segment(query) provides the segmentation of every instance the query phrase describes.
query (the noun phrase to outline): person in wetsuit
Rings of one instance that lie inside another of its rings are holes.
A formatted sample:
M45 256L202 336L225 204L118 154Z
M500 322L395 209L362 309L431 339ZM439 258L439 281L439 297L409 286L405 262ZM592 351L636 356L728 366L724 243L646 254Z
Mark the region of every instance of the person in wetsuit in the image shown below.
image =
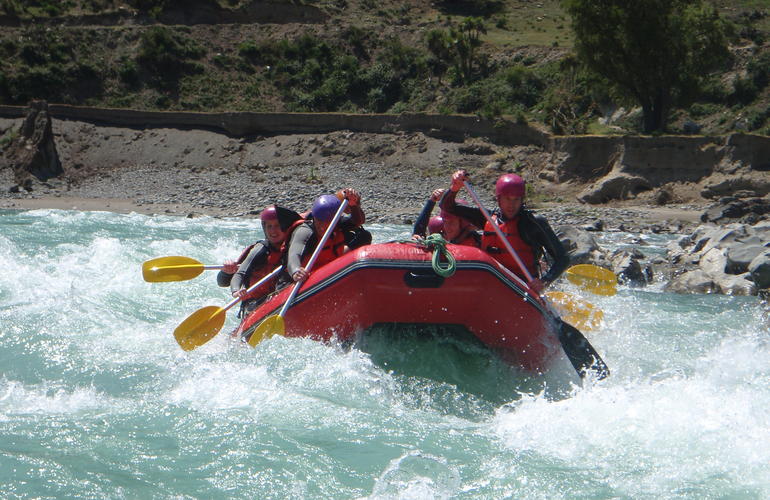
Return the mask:
M246 292L247 288L261 279L281 264L283 253L283 246L289 227L300 218L299 214L287 208L272 205L265 208L260 215L261 224L266 238L258 241L246 248L238 260L233 272L234 261L230 261L217 276L219 286L229 286L233 297L238 297L242 298L241 309L241 315L249 312L262 302L266 296L275 289L276 279L272 279L251 292Z
M415 222L412 232L414 239L424 238L426 233L426 226L428 234L439 233L450 243L459 244L479 247L481 239L476 230L476 227L466 222L462 219L452 214L442 210L439 216L429 217L435 205L445 194L446 189L435 189L426 202L420 214Z
M499 176L495 186L495 195L498 206L490 213L492 219L500 228L503 234L521 259L533 279L530 285L536 292L541 293L543 289L558 278L568 268L570 259L566 250L546 220L525 207L525 181L518 175L510 173ZM525 274L519 267L479 208L467 206L456 203L456 195L469 177L466 171L458 170L453 174L451 187L440 203L442 210L455 215L483 229L481 248L491 255L510 270L524 278ZM549 268L541 276L539 263L542 257L547 257L551 263Z
M290 230L290 235L287 239L286 264L287 276L294 282L303 281L309 274L305 267L317 245L334 217L341 203L340 199L333 195L322 195L315 200L310 213L305 220L296 223ZM357 191L349 188L343 190L343 196L347 199L350 209L350 214L342 216L318 257L314 265L316 269L337 258L345 252L345 233L360 227L365 221L365 216L360 206L360 196Z

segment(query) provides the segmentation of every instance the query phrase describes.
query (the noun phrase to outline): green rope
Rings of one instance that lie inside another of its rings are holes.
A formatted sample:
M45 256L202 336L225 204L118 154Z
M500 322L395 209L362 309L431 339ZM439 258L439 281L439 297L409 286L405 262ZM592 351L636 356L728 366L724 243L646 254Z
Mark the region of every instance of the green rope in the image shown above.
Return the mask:
M428 250L433 250L431 263L434 271L438 275L446 278L452 276L456 270L456 261L453 255L447 250L446 246L448 242L438 233L434 233L421 240L400 240L397 242L415 244L423 247ZM442 254L447 262L442 267L441 258Z

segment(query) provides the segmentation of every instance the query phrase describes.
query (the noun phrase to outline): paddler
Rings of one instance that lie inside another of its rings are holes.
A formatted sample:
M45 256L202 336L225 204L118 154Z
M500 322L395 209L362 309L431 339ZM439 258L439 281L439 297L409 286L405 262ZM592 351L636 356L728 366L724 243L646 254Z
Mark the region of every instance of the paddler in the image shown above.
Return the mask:
M426 225L428 234L439 233L450 243L479 247L481 239L476 227L468 223L462 219L444 210L441 211L440 215L428 218L437 202L442 198L447 190L443 189L437 189L432 192L430 197L425 204L413 227L413 238L417 239L425 237Z
M372 243L372 234L362 226L357 227L344 231L345 244L348 250L355 249ZM344 190L339 190L334 194L341 202L345 197ZM349 204L345 209L345 214L351 214L351 207Z
M546 220L525 207L525 180L512 172L500 176L495 185L495 197L498 205L490 214L492 219L500 228L533 278L530 287L538 293L559 277L569 265L569 256L566 250ZM479 208L456 203L455 196L469 177L465 170L458 170L452 176L452 183L449 191L442 199L440 205L441 209L483 229L480 247L513 272L523 278L525 274L519 267ZM541 276L539 263L545 255L551 266Z
M336 213L341 204L341 200L336 195L321 195L314 201L310 214L303 220L295 222L289 230L290 234L284 244L287 248L285 257L287 275L295 282L307 279L308 273L305 266ZM343 215L319 255L313 268L317 269L340 256L345 252L345 233L360 227L365 221L365 216L360 206L360 195L355 189L347 188L342 190L343 199L347 199L350 210L350 214Z
M245 249L237 261L226 261L223 269L216 278L220 286L230 286L232 297L242 297L241 315L248 313L261 303L267 295L275 289L276 279L271 281L248 293L245 290L280 265L283 256L284 244L288 230L294 222L300 219L300 215L289 209L271 204L260 213L261 225L266 238L256 242Z

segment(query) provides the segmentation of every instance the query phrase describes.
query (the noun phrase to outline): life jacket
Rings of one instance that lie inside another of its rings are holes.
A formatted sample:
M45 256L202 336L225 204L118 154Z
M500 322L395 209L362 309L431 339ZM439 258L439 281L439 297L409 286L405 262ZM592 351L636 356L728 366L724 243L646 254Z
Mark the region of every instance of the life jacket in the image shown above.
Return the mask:
M517 254L529 272L532 277L538 277L536 266L535 250L522 237L519 232L520 214L500 225L498 214L492 214L491 217L499 227L501 231ZM506 267L521 277L525 279L525 274L519 267L514 258L500 240L492 225L487 221L484 227L481 244L481 249L487 252Z
M478 248L480 245L480 239L477 233L469 227L463 230L458 237L450 241L450 243L461 245L465 245L474 247Z
M260 280L271 272L280 265L283 255L283 250L275 249L266 239L250 246L250 250L258 243L263 244L267 250L267 255L265 261L260 265L258 264L249 269L245 284L247 288ZM247 300L262 297L272 292L275 288L278 278L274 277L249 293L243 300Z
M320 252L314 264L314 268L320 267L334 260L344 253L345 243L344 232L336 227L335 229ZM287 236L282 248L283 253L287 252L290 244L291 235L296 228L305 223L312 224L312 218L298 220L293 223L287 231ZM301 265L305 268L316 247L309 246L304 249L301 259Z

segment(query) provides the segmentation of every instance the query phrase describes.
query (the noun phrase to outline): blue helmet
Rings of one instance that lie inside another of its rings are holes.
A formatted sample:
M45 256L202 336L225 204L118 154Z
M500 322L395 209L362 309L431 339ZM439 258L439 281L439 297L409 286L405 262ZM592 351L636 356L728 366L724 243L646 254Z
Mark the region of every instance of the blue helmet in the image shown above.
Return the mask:
M320 195L313 203L311 211L314 219L325 222L331 221L342 203L335 195Z

